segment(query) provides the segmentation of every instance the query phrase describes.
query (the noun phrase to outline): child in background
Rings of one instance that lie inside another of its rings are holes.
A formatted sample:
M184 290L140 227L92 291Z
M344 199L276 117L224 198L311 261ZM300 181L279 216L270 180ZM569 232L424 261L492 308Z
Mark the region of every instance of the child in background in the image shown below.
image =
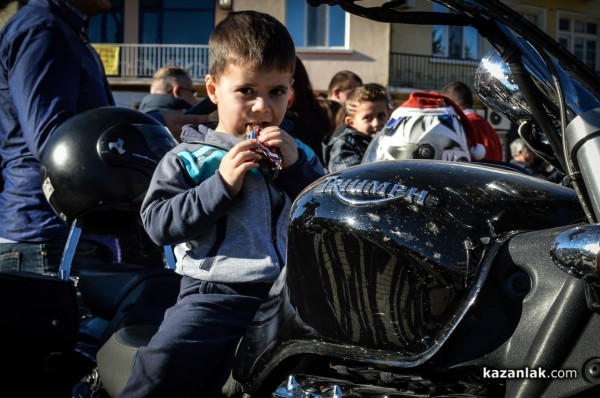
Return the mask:
M218 107L218 126L213 130L205 126L188 125L184 128L181 143L164 157L157 168L142 206L142 219L149 236L159 245L173 245L177 261L177 272L183 275L178 300L166 313L161 326L146 347L141 347L135 358L131 375L119 397L211 397L219 394L230 373L236 347L258 308L268 297L270 288L284 265L287 236L287 225L292 201L303 188L324 173L314 152L279 127L289 104L296 59L294 44L286 28L272 16L253 11L232 12L214 28L209 41L211 66L205 80L208 96ZM261 129L257 139L245 139L254 128ZM279 163L263 156L265 152L280 155Z
M389 98L386 88L376 83L370 83L356 88L348 94L340 119L343 124L343 129L326 138L323 143L323 158L327 172L332 173L361 163L362 158L370 142L375 134L383 129L390 115Z
M504 160L502 143L496 131L490 123L473 109L474 98L471 90L467 84L459 81L455 81L445 87L441 93L449 98L459 106L471 124L472 127L470 136L470 140L473 145L480 143L485 150L485 154L483 158L478 160L483 160L495 162L503 162Z

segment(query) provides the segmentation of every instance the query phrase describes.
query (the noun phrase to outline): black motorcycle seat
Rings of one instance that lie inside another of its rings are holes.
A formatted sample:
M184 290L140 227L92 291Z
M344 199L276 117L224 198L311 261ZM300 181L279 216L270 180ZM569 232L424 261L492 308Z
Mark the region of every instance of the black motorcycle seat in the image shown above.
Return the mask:
M134 356L140 347L147 344L153 335L158 329L158 325L138 325L121 328L114 333L99 350L97 354L97 361L98 369L103 386L109 396L114 397L121 391L130 374Z
M77 286L80 293L82 302L87 306L92 314L107 320L113 319L120 305L127 295L139 285L151 279L162 278L180 278L172 269L145 267L137 265L116 263L114 264L107 264L107 267L100 269L82 269L79 274L79 278Z
M114 333L99 350L97 354L97 367L100 378L103 387L110 397L116 397L123 388L131 372L134 357L140 347L147 345L158 328L156 325L140 325L136 326L130 326L121 328ZM230 376L230 377L222 388L223 397L234 397L241 396L242 389L241 385Z

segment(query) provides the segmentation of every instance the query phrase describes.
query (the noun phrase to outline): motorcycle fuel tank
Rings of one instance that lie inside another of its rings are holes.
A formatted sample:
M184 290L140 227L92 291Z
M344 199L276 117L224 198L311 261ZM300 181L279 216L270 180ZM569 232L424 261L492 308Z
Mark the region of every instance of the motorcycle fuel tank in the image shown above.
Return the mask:
M322 178L307 189L294 203L289 230L287 281L290 301L302 322L313 330L313 335L331 342L380 350L390 350L408 359L415 359L432 348L450 328L464 305L490 242L511 232L549 228L583 220L583 214L573 190L502 168L465 163L413 161L381 162L354 167Z
M364 164L322 177L304 190L293 203L289 226L287 264L273 290L281 293L260 308L238 349L234 377L252 390L287 358L310 355L343 358L388 366L410 367L419 365L436 353L456 327L477 295L495 252L506 238L521 231L545 229L581 221L585 218L573 190L502 167L477 164L419 160L405 160Z

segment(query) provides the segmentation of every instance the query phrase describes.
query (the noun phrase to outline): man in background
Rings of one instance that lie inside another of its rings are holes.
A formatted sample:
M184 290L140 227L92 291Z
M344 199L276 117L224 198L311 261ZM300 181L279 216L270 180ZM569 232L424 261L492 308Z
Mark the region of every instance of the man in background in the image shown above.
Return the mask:
M328 99L337 102L341 105L343 105L349 93L355 88L363 84L361 78L354 72L348 70L344 70L336 73L331 80L328 89Z
M326 99L334 119L334 125L341 124L343 121L337 118L339 110L343 107L347 97L350 92L357 87L363 84L362 79L354 72L347 70L342 70L335 74L330 81L328 88L327 97Z
M471 123L474 135L471 139L473 145L482 144L486 151L485 156L480 160L489 161L500 162L504 161L503 156L502 144L497 133L490 123L473 109L473 95L471 90L466 83L455 81L446 86L442 91L442 94L448 97L458 105Z
M564 176L561 172L554 168L546 162L527 146L524 140L519 137L510 143L511 158L510 163L520 168L525 173L532 176L547 180L551 182L560 183Z
M157 70L153 76L150 88L150 94L146 95L142 100L139 107L140 111L146 113L158 111L166 109L185 110L190 108L198 102L197 93L193 85L192 79L189 73L185 68L175 65L167 65Z

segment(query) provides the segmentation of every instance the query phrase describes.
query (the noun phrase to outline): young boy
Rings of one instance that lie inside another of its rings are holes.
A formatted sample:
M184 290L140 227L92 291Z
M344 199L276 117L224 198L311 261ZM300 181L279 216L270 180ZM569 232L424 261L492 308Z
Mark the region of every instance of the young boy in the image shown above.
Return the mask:
M247 328L260 304L267 298L272 283L278 276L285 260L288 215L292 201L303 188L323 174L322 166L312 151L279 127L288 106L296 60L293 42L286 28L272 16L253 11L233 12L215 27L209 41L211 66L205 80L208 95L218 108L218 125L214 131L204 126L186 126L182 135L183 142L164 157L156 170L142 207L142 219L149 236L159 245L173 245L177 260L177 272L183 275L177 303L167 311L159 329L147 346L139 350L133 365L132 373L120 397L208 397L217 395L230 373L236 344ZM256 126L262 128L257 139L245 139ZM273 152L273 163L267 162L261 152ZM278 154L281 158L280 170L275 166Z
M325 138L323 145L323 157L327 171L332 173L361 163L362 158L373 136L384 127L390 114L389 99L386 88L376 83L371 83L357 87L351 91L347 98L340 116L340 125L344 127L341 131Z

